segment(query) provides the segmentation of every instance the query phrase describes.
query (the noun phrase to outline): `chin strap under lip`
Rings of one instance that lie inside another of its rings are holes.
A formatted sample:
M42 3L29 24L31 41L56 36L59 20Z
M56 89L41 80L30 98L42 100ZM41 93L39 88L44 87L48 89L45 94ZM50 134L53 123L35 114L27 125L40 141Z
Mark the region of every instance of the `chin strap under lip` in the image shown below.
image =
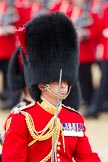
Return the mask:
M57 93L53 90L49 84L44 84L44 89L46 90L53 95L53 96L58 97ZM70 92L71 88L71 86L70 86L67 94L65 95L60 95L59 98L64 100L65 99L66 99Z

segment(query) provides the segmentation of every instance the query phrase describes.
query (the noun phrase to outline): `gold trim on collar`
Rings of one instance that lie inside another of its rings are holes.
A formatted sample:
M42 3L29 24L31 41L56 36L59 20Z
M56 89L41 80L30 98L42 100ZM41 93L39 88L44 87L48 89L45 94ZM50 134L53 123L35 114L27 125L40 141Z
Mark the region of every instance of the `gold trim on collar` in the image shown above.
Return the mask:
M41 96L41 101L42 99L41 104L39 101L38 103L44 110L53 115L54 115L56 111L56 107L47 101ZM58 114L60 112L62 107L61 104L60 104L58 108Z

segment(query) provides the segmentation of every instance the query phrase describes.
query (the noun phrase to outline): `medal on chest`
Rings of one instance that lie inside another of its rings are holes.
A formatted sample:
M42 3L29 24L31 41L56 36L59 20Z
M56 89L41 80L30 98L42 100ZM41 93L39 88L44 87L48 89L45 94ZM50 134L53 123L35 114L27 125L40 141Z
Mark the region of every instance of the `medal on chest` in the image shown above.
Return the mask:
M65 137L66 136L72 136L83 137L84 135L84 127L83 123L62 123L62 129Z

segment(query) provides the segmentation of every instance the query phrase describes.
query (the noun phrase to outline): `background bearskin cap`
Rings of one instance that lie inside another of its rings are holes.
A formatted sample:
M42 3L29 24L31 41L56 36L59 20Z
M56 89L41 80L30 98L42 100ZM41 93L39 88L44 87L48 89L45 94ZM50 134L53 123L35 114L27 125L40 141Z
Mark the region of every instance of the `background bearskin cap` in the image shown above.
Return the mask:
M9 62L8 71L8 85L10 89L10 90L15 92L16 91L21 90L26 87L25 86L24 72L22 60L20 53L20 47L18 47L13 54Z

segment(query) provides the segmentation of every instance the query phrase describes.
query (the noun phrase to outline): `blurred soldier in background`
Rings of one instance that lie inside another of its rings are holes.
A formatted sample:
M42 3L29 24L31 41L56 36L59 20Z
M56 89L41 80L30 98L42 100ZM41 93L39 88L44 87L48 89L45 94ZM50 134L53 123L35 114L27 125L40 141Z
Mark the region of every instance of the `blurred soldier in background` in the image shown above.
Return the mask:
M16 40L14 35L15 29L18 24L19 20L20 22L20 17L18 11L14 6L13 1L10 1L9 3L6 1L1 1L0 4L0 69L3 73L3 91L0 95L1 100L2 99L6 99L9 95L9 93L7 85L7 74L8 64L9 60L12 55L12 54L16 47Z
M10 59L18 44L16 40L15 34L15 29L29 21L32 17L32 9L33 1L31 0L22 1L18 0L10 0L3 2L0 3L2 11L1 9L0 12L0 69L2 70L3 74L3 90L0 94L0 98L6 101L0 106L0 108L5 109L9 108L10 109L18 103L20 99L21 93L22 92L18 90L14 96L10 91L7 85L7 74L8 64Z
M1 108L10 108L19 101L20 92L17 93L14 99L9 90L7 84L7 74L8 64L11 57L17 45L16 44L16 39L14 34L15 32L16 27L20 26L21 25L20 21L21 19L19 11L17 7L15 6L14 1L11 0L9 1L2 2L1 9L2 7L2 13L0 13L1 14L0 21L0 69L2 70L3 74L3 92L1 92L0 97L2 99L7 99L6 103L3 103L3 105L1 105ZM2 6L3 4L4 6L4 7Z
M101 60L101 72L102 74L99 87L96 94L95 100L90 106L89 108L88 106L88 109L84 114L85 117L99 117L97 116L101 113L100 112L104 111L108 111L108 90L107 86L108 82L108 23L107 19L108 15L108 2L107 4L105 0L103 13L104 14L100 14L102 15L100 21L101 19L100 23L99 28L100 26L100 44L101 42L100 47L102 48L99 48L99 56Z
M96 48L98 40L98 31L97 27L99 23L99 20L97 15L92 13L91 10L90 5L90 1L88 0L72 0L73 4L72 11L69 13L68 14L70 18L76 25L77 30L79 39L80 46L79 47L80 56L79 57L80 64L79 69L79 77L80 85L81 89L82 97L87 106L89 106L93 101L95 90L95 86L94 88L92 77L91 68L93 64L96 60Z

